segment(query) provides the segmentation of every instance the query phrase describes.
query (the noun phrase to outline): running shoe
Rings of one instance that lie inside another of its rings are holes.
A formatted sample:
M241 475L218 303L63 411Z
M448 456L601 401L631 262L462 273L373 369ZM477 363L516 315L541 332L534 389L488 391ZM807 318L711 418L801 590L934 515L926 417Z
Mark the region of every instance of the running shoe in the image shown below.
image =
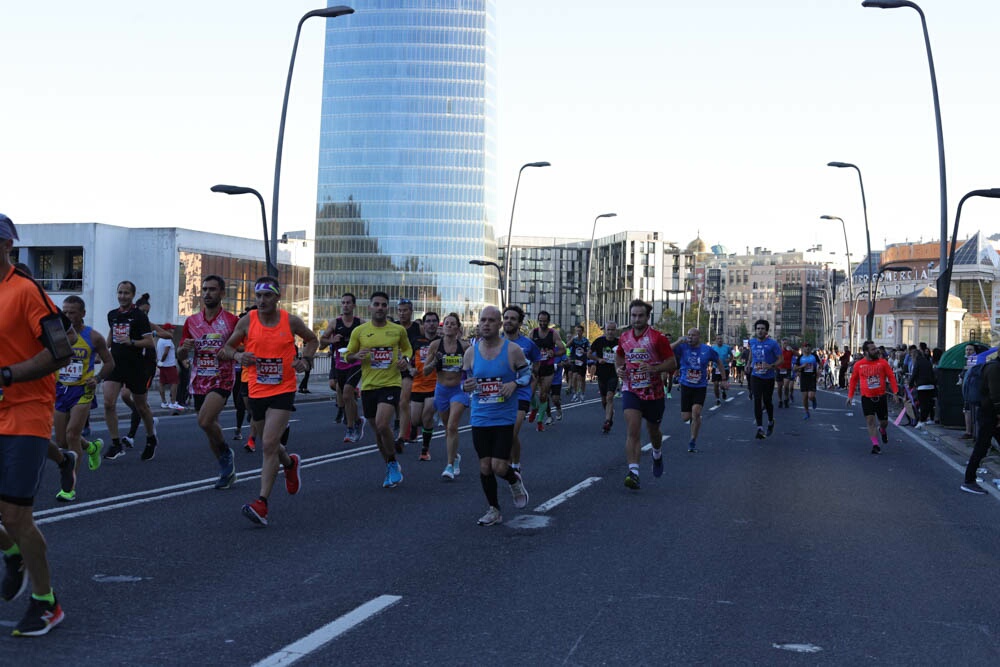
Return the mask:
M419 460L422 461L430 461L431 457L428 449L422 449L422 450L419 456Z
M871 454L881 454L881 449L879 445L873 445L871 452Z
M667 392L666 394L666 398L668 399L672 399L672 396L670 392Z
M69 495L75 487L76 477L75 466L76 468L77 457L76 453L70 450L62 450L64 458L63 462L59 464L60 474L60 487L62 492Z
M238 441L242 440L242 434L241 430L237 429L234 434L233 439L233 440Z
M537 409L532 409L529 413L527 419L529 423L533 423L535 421L537 414Z
M563 412L561 408L562 407L558 408L557 407L556 415L556 419L557 421L561 421L563 417Z
M243 505L242 510L242 514L251 521L259 525L266 526L268 510L267 504L259 498L250 503Z
M126 448L131 449L134 445L134 441L133 437L126 435L120 439L121 444Z
M169 408L175 411L182 412L184 411L185 407L175 402L169 404Z
M446 479L450 480L454 480L455 476L454 470L454 466L452 464L448 464L442 473L441 476Z
M605 420L603 425L602 428L602 433L607 434L610 432L612 426L612 422L609 420Z
M255 453L255 439L253 435L250 435L247 440L246 444L244 446L245 451L251 453Z
M551 414L550 414L546 417L545 424L547 426L551 426L554 422L553 418Z
M767 428L767 432L766 433L769 438L773 433L775 425L775 421L769 421Z
M10 556L4 555L3 557L5 568L4 578L0 584L0 597L5 601L12 601L22 593L27 586L28 580L26 576L26 571L21 554L16 554Z
M387 464L387 470L385 479L383 485L384 488L393 488L403 481L403 477L400 464L396 461L392 461Z
M363 439L365 427L367 423L366 417L359 416L356 423L355 428L357 438L355 442L359 440Z
M353 427L347 427L343 441L345 443L353 443L357 442L358 438L357 433L357 429Z
M637 473L630 471L627 475L624 482L626 487L631 489L636 490L640 489L640 483L639 476Z
M488 510L477 522L479 526L489 526L502 523L502 516L498 508L491 506Z
M398 454L403 454L405 447L405 441L401 438L397 437L394 444L395 448L395 452Z
M459 476L461 471L460 464L462 458L460 454L456 453L455 459L453 465L454 473L456 477Z
M141 461L148 461L154 458L157 444L155 440L150 440L148 439L145 447L141 455Z
M235 482L237 477L235 468L234 453L231 448L227 448L227 451L219 459L220 468L219 473L219 478L213 488L221 490L230 488Z
M88 443L87 451L88 457L88 466L91 471L97 470L101 464L101 453L104 444L102 439L97 439Z
M724 400L728 400L727 396L727 392L724 390L722 395L723 399Z
M721 400L717 398L715 404L717 407L721 405Z
M529 495L523 483L520 473L514 472L517 478L516 482L510 485L511 492L513 497L513 503L515 508L520 509L524 508L527 504L529 500Z
M813 409L817 409L817 400L818 399L815 398L811 399Z
M652 464L653 475L656 479L662 476L664 468L664 463L662 453L661 453L660 457L652 459Z
M809 420L811 417L811 415L809 411L807 410L804 415L803 420Z
M112 445L107 451L104 455L103 458L107 460L113 460L120 457L125 455L124 447L119 443L118 445Z
M764 430L762 426L758 426L756 430L756 433L755 438L758 439L764 439L765 437Z
M689 453L693 453L697 452L696 441L692 439L689 443L689 447L688 451Z
M300 456L297 454L290 454L291 466L284 466L286 492L290 495L296 495L299 491L301 486L300 477Z
M879 434L880 432L881 439L884 444L888 442L888 435L886 430L883 426L879 428Z
M52 603L32 597L29 602L29 606L27 611L12 633L13 636L41 636L46 634L54 627L63 621L65 616L57 600Z
M965 482L959 487L962 491L978 495L986 495L988 492L975 481L971 482ZM5 582L6 585L6 579Z
M162 410L163 409L168 409L170 406L170 404L166 402L161 402L160 406Z
M61 490L57 493L56 500L60 502L73 502L76 498L76 494L75 490L71 490L68 492Z
M536 423L536 430L539 432L544 432L545 428L545 426L542 421L543 420L538 420Z
M343 422L345 417L344 412L342 408L338 408L338 411L335 418L335 423L339 424Z

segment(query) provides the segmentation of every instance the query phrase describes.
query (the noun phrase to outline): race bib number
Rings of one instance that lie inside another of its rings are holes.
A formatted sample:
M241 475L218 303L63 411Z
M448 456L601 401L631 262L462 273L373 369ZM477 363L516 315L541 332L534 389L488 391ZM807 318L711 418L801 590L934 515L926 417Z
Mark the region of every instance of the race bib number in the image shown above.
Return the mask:
M420 361L421 365L424 365L426 363L428 351L429 347L422 347L418 350L418 354Z
M630 377L630 385L632 389L640 389L649 388L651 385L651 379L648 371L638 370L632 370Z
M256 360L257 376L257 383L264 385L278 385L282 382L283 376L283 360L280 358L273 358L267 359L259 358Z
M196 352L195 356L196 372L196 376L201 377L216 377L219 372L217 353L223 345L222 334L214 333L204 335L201 340L196 341Z
M802 370L803 373L810 373L810 374L815 372L815 366L812 364L804 364Z
M113 325L112 332L113 342L118 343L124 343L128 341L130 337L130 324L126 323L116 323Z
M755 372L762 373L767 372L768 369L765 368L766 365L765 362L756 362L754 365Z
M581 347L577 347L574 352L575 356L579 357L583 357L584 355L584 349Z
M501 378L477 378L477 395L479 404L494 404L504 402L504 398L501 393L502 382Z
M389 347L371 348L370 369L382 370L389 369L393 360L393 349Z
M578 359L576 360L574 360L574 365L579 366L583 366L585 361Z
M869 389L877 389L881 387L881 377L877 375L873 375L866 378L866 384Z
M649 362L651 357L649 351L645 348L641 348L637 347L625 353L626 358L630 363Z
M700 383L702 376L701 370L689 369L686 374L686 379L689 383L693 383L695 384Z
M612 349L605 349L603 353L603 358L605 362L611 363L615 363L616 352Z
M540 359L543 361L550 359L553 355L553 350L547 349L540 349Z
M58 378L61 383L66 384L77 383L83 378L84 366L81 361L73 361L68 365L60 369Z
M442 360L442 366L441 370L447 372L460 372L462 369L463 357L457 354L451 355L446 354Z

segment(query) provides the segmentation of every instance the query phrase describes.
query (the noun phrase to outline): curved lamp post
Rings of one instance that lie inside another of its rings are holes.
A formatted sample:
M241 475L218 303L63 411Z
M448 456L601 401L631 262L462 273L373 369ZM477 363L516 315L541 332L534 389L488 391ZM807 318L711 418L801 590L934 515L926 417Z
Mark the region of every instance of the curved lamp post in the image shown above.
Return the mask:
M925 15L916 3L905 0L865 0L861 6L868 8L894 9L899 8L912 8L919 14L922 26L930 75L933 103L935 113L939 166L940 212L940 257L939 261L940 273L938 277L938 309L937 346L944 350L946 334L945 321L948 294L946 282L943 278L947 260L947 200L945 159L940 105L934 64Z
M510 277L511 259L510 255L511 249L511 238L514 213L521 174L525 168L534 167L538 168L551 166L550 162L544 161L525 163L519 170L513 199L504 260L504 284L505 282L504 290L505 294L509 294Z
M210 187L212 192L228 194L229 195L252 194L256 196L260 203L263 225L263 233L266 268L269 276L276 278L278 277L278 270L276 262L272 262L272 257L269 242L265 205L261 195L257 190L247 187L220 184Z
M827 166L839 168L852 168L856 170L858 175L862 198L866 236L867 264L868 290L868 310L866 316L866 339L871 340L874 316L874 293L872 287L872 274L874 270L871 250L870 235L867 213L866 201L862 178L860 170L856 165L844 162L830 162Z
M585 335L589 335L590 311L590 299L591 289L590 291L592 262L597 221L602 218L616 217L617 213L611 213L601 214L595 217L592 229L592 235L590 245L590 251L588 256L586 285L585 308Z
M506 306L506 300L504 290L502 270L498 263L487 260L480 260L475 259L469 260L469 264L480 266L492 266L497 270L498 276L498 283L501 294L501 312Z
M847 272L848 288L850 295L850 302L854 301L853 279L852 274L851 259L846 231L846 226L842 218L837 216L823 215L819 218L826 220L837 220L841 222L845 241L845 249L847 260ZM850 319L847 321L848 325L848 339L851 347L854 347L853 329L854 325L855 313L851 313Z
M272 256L277 256L277 246L280 175L284 133L290 89L299 38L303 23L310 18L315 17L333 18L354 13L354 9L346 6L335 6L310 11L303 15L299 22L296 30L286 82L279 127L276 154L272 201L272 215L270 240Z

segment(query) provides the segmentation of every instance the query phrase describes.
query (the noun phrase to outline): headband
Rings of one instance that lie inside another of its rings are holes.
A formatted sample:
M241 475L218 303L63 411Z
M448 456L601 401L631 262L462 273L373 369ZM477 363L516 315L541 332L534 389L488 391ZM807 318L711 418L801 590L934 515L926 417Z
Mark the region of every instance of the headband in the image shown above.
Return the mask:
M257 282L254 289L255 293L264 292L271 292L277 295L280 295L278 288L273 283L269 282Z

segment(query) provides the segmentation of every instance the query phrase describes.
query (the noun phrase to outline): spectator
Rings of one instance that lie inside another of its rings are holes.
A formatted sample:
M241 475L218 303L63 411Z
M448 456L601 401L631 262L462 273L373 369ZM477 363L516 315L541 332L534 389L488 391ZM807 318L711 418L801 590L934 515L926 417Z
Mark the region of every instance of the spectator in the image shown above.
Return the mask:
M983 380L980 385L982 390L979 403L977 431L974 450L968 462L961 490L971 493L985 496L988 492L977 483L976 474L979 465L989 449L992 442L1000 432L1000 377L1000 365L995 358L983 366L981 372Z
M844 390L847 386L847 373L852 360L850 348L845 346L843 352L840 356L839 376L838 387Z
M913 356L913 371L910 378L910 387L916 389L919 406L918 429L924 429L928 420L932 417L936 392L936 378L933 363L929 355L917 350Z
M172 338L157 338L156 348L157 365L159 369L159 392L161 399L161 408L182 411L184 407L177 403L177 390L179 379L176 355L176 347ZM166 330L172 332L175 326L169 322L161 326ZM168 395L170 400L166 401Z

